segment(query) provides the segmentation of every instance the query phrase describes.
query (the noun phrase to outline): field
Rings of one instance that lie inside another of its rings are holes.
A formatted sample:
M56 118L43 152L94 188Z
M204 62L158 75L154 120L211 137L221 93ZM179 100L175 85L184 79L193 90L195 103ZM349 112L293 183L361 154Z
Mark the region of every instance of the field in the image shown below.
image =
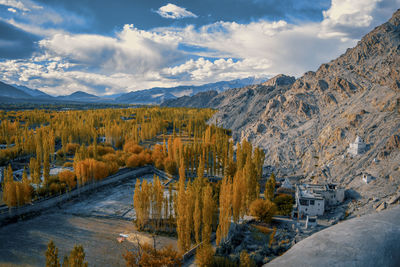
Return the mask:
M136 232L135 227L131 220L134 216L133 205L133 193L135 181L134 176L132 179L111 187L100 190L89 195L66 204L59 208L55 208L37 217L5 226L0 229L0 266L6 266L10 264L16 264L24 266L44 266L45 260L44 254L46 250L48 242L51 238L59 249L59 257L61 258L71 250L75 244L82 244L86 253L86 260L93 266L125 266L122 254L128 249L133 248L136 241L136 233L141 241L152 242L150 234ZM176 239L167 237L157 237L157 246L161 247L167 244L171 244L176 248ZM117 239L121 233L129 235L126 241L119 243ZM148 180L152 180L152 175L143 177Z

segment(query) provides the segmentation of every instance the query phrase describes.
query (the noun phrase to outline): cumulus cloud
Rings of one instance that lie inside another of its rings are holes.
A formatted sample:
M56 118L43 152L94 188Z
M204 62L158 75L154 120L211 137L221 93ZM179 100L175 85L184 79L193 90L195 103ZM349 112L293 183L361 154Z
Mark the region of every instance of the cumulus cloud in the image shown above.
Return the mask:
M69 59L74 62L87 66L95 66L106 72L143 73L161 68L174 63L182 59L182 53L178 51L177 47L178 43L176 39L170 36L139 30L131 25L125 25L122 31L118 33L115 37L108 37L99 35L79 34L57 34L48 39L40 40L39 45L46 51L53 56L59 56Z
M168 4L159 8L156 12L157 13L161 16L165 18L176 19L180 19L190 17L197 18L197 15L187 10L186 9L170 3L168 3Z
M13 8L9 8L7 9L9 12L16 13L17 11L17 10Z
M324 18L321 25L320 37L324 38L339 37L346 39L349 38L357 39L363 36L366 32L370 30L371 25L377 25L390 17L395 10L396 7L400 6L400 0L333 0L329 9L323 12L323 16Z

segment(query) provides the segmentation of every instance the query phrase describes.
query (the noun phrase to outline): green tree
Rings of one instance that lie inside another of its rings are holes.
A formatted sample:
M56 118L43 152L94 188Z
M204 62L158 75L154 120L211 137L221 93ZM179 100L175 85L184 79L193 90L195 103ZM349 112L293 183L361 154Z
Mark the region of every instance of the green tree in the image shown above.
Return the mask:
M291 211L292 213L293 205L293 198L291 195L285 194L279 194L276 198L275 196L274 203L276 204L277 208L278 214L283 215L290 215Z

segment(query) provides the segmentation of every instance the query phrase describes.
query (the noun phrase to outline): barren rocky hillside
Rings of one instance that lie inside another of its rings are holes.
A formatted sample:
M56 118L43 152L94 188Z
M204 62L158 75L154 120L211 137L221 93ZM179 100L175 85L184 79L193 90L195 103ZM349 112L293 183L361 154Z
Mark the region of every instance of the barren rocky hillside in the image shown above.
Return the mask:
M262 84L229 90L204 101L197 100L197 103L208 103L202 106L215 108L220 110L210 121L234 130L234 139L246 138L251 142L264 148L266 152L265 165L274 166L281 175L303 175L308 181L328 181L337 182L360 193L365 204L375 205L374 201L388 198L399 190L400 178L400 10L398 10L389 21L370 32L353 48L349 49L340 57L326 64L321 65L316 72L308 72L298 79L281 74ZM354 141L358 134L365 142L368 149L365 153L357 156L351 156L347 152L350 143ZM369 173L375 178L369 185L361 181L361 173ZM185 104L190 107L190 101L186 99Z

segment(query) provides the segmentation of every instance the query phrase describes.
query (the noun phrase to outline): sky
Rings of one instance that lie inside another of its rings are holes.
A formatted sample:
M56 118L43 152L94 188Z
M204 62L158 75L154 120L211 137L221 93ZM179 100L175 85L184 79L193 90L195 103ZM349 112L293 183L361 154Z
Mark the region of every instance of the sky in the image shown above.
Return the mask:
M171 87L181 85L197 85L219 81L250 77L269 78L281 73L300 77L304 72L317 69L320 64L328 62L345 52L347 48L355 46L361 37L377 26L387 21L400 5L400 0L196 0L165 1L155 0L0 0L0 80L10 84L22 85L54 95L65 95L79 90L98 95L109 95L157 87Z

